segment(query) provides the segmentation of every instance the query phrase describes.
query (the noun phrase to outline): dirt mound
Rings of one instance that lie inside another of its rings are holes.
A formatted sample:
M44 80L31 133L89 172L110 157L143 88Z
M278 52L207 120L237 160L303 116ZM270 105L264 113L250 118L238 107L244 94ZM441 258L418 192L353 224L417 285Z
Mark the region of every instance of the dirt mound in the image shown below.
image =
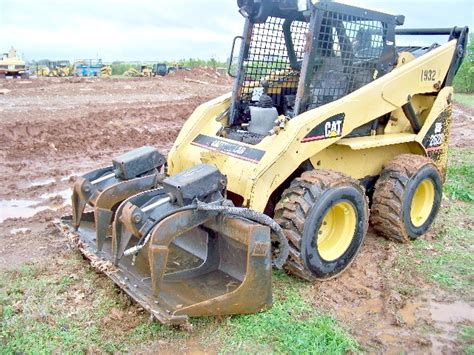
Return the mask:
M179 70L175 72L169 74L170 77L178 78L180 79L197 80L209 83L229 84L232 82L232 78L227 75L223 75L219 73L213 69L208 67L198 67L190 70Z
M450 146L463 147L474 147L474 139L472 138L474 135L474 109L470 107L458 104L457 103L453 109L453 118L451 130L450 141Z

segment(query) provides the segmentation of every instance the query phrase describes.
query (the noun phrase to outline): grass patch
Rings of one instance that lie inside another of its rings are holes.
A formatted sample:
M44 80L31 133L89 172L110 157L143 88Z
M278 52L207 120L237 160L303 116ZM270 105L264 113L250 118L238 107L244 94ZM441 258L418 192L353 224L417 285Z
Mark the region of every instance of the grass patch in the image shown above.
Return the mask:
M332 318L320 313L302 299L298 291L307 284L281 273L275 273L274 292L274 306L268 311L256 314L221 318L207 317L193 319L194 333L187 332L149 321L149 316L124 294L108 279L96 273L80 255L75 254L56 258L43 265L25 265L20 270L0 273L0 312L1 316L0 343L1 353L90 353L142 351L164 347L169 352L179 351L189 345L193 351L196 346L201 350L209 348L229 352L312 353L342 353L360 351L357 344Z
M78 255L68 259L57 259L44 266L25 265L20 270L0 273L0 312L1 316L0 347L3 353L24 353L28 354L45 353L112 352L128 351L131 346L161 338L179 338L183 332L173 331L156 323L149 322L147 314L138 311L137 307L130 307L130 299L118 291L112 282L97 274Z
M359 346L336 322L333 318L319 313L313 307L303 300L297 289L302 287L302 283L282 273L275 273L274 304L272 308L266 312L250 315L241 315L228 318L225 326L218 330L219 336L224 344L223 352L240 353L287 353L296 354L319 353L342 354L359 351Z
M455 93L454 97L454 101L455 101L461 104L469 107L474 108L474 94L469 94Z
M474 206L460 203L444 209L438 217L434 227L436 238L429 240L421 239L406 245L400 245L398 255L393 270L396 275L405 275L403 284L399 285L397 292L403 295L410 296L417 294L416 285L412 285L410 279L407 275L417 274L428 281L436 284L449 291L453 291L460 295L469 296L474 293L474 284L472 278L472 270L474 270L474 248L472 244L473 233L469 224L474 218Z
M422 262L416 266L416 270L421 274L426 276L429 280L458 293L467 295L471 293L474 285L471 275L474 268L474 249L472 244L473 238L473 233L466 224L463 217L474 220L474 205L453 205L447 209L444 216L438 219L434 229L438 231L437 239L433 241L425 240L420 240L414 243L412 251L414 259ZM445 223L449 220L449 224Z
M461 330L458 335L458 339L461 344L461 346L463 353L468 354L474 354L474 326L465 326L461 328Z
M445 195L452 199L455 199L465 201L474 201L474 151L467 149L451 148L448 166L446 180L444 188Z

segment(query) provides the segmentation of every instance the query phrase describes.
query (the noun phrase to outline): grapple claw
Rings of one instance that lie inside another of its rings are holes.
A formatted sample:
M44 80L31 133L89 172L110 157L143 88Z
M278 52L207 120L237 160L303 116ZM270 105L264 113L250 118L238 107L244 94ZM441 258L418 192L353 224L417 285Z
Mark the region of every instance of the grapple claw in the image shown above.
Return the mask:
M93 207L96 221L96 235L97 249L101 249L114 215L114 211L122 201L138 193L155 187L164 176L159 172L166 159L153 147L142 147L113 159L113 165L92 171L77 179L73 188L72 204L73 212L73 225L77 231L80 226L86 204Z
M112 228L112 238L96 238L96 229L101 236L108 226L112 211L95 207L95 225L90 213L84 213L83 224L79 230L80 248L86 248L85 255L89 258L101 258L113 262L113 271L105 270L106 274L161 322L168 324L185 324L190 317L258 312L271 306L272 302L271 287L271 240L269 227L244 218L223 214L219 211L199 209L202 204L209 206L228 206L232 203L225 199L226 178L213 166L202 164L162 180L160 187L139 193L124 200L116 208Z

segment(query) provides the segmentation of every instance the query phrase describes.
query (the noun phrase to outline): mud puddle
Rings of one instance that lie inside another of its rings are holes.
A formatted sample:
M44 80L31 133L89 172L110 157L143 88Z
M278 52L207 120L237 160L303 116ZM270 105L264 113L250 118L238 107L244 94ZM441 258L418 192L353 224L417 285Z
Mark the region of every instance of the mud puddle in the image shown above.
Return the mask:
M50 209L57 210L70 204L71 189L66 189L40 195L39 199L22 199L0 200L0 223L1 223L10 218L29 218L44 210Z
M45 178L47 179L43 179L35 180L31 182L27 185L28 189L30 187L39 187L48 185L53 183L56 182L56 179L52 178Z
M42 201L28 200L15 199L13 200L0 200L0 223L10 218L29 218L33 216L37 213L48 208L47 206L38 206Z

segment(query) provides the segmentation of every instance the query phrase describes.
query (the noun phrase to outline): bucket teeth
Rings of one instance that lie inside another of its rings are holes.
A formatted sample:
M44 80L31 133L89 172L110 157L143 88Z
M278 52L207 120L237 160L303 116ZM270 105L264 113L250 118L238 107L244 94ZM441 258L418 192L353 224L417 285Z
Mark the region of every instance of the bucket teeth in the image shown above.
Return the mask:
M101 250L107 234L107 231L112 221L113 215L113 211L109 210L97 207L96 207L94 211L94 215L96 223L96 238L97 248L99 251Z
M72 205L73 215L72 213L73 219L73 225L76 230L79 228L83 213L87 202L82 199L81 198L76 190L76 186L74 186L72 197Z

